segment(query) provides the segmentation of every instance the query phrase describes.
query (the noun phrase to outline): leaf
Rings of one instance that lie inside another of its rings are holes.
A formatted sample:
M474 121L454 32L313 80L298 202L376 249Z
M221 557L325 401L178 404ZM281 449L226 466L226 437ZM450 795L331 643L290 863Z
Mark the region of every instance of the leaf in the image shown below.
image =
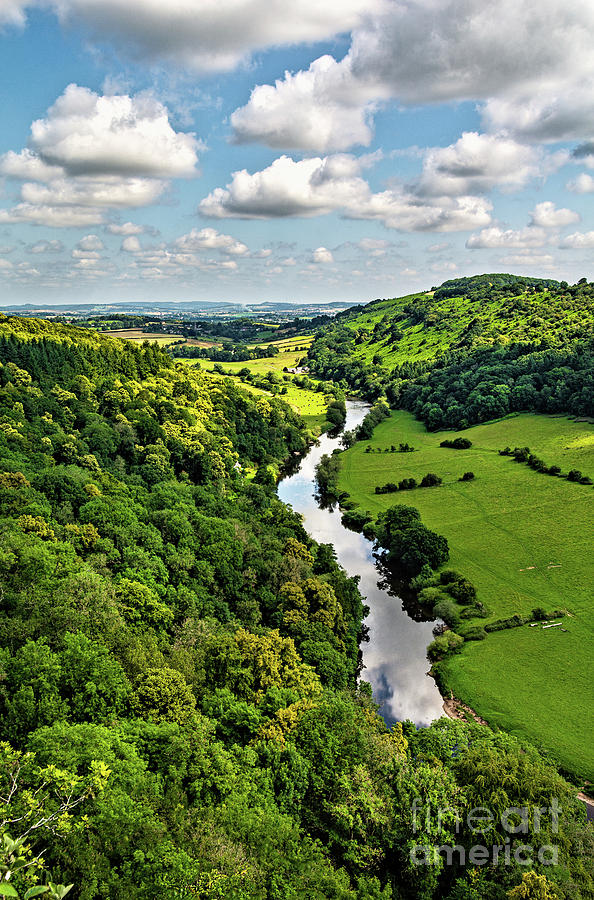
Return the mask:
M16 890L12 885L8 884L0 884L0 896L7 897L17 897L18 899L18 894Z
M24 900L31 900L29 899L48 892L50 887L42 885L38 885L31 888L26 892L24 896Z

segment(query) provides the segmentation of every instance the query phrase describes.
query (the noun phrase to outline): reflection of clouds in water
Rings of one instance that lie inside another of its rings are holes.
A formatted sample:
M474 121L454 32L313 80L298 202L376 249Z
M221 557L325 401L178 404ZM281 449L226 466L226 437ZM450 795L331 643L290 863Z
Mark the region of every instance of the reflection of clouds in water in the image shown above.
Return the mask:
M432 623L419 623L412 620L402 608L400 600L378 586L378 573L372 554L372 544L361 535L342 527L339 510L320 509L314 497L315 468L321 457L339 445L339 439L323 436L318 444L312 449L295 474L279 483L279 497L303 515L305 528L317 542L333 544L338 560L350 575L360 575L359 587L370 608L370 613L365 623L369 629L369 643L362 645L364 668L361 676L372 684L375 701L383 704L382 712L388 722L405 719L426 725L443 714L441 697L433 679L426 675L429 666L425 649L432 639ZM368 409L365 404L349 402L346 428L351 429L358 425Z

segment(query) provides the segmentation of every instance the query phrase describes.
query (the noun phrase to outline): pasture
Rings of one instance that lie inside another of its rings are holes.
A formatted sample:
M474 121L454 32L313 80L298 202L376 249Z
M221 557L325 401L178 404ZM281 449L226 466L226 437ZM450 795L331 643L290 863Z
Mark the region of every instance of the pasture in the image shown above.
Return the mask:
M559 465L564 473L574 468L594 477L594 425L565 418L524 414L467 429L459 434L473 442L468 450L441 449L440 442L457 436L451 432L429 432L408 413L399 410L378 426L370 442L360 442L342 455L339 487L374 516L396 502L418 507L425 525L448 538L451 566L474 582L480 599L490 610L486 622L543 607L547 610L568 609L562 629L521 628L492 633L484 641L465 644L462 653L449 659L443 668L449 688L492 723L529 738L554 754L569 769L585 772L594 780L594 747L584 738L593 729L594 685L589 669L594 640L594 609L591 543L593 487L540 473L497 452L505 446L528 446L549 465ZM443 485L381 495L374 494L375 486L411 477L418 481L430 471L443 478ZM416 448L412 453L382 452L404 441ZM474 471L474 481L459 482L461 474Z

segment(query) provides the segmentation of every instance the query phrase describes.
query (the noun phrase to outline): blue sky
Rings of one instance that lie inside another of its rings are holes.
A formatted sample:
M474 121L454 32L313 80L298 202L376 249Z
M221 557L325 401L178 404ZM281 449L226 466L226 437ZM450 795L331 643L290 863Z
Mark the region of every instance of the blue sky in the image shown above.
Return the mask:
M0 0L0 303L142 300L368 300L425 288L457 275L504 271L574 280L592 276L594 167L594 6L590 0L492 0L327 0L189 0Z

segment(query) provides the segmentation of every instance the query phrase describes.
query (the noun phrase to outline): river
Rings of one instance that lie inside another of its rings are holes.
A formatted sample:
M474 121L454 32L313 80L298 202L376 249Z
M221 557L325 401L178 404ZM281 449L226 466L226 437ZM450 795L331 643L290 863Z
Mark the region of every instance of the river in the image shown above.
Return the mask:
M432 623L413 621L402 607L401 600L378 585L379 575L373 556L372 543L359 534L345 528L341 523L340 510L321 509L315 497L315 469L321 457L340 445L340 438L323 435L303 459L298 469L279 483L278 496L303 516L304 526L316 542L333 544L339 562L350 576L360 576L359 588L370 611L365 623L369 629L369 643L362 643L363 663L362 679L371 682L374 697L385 720L390 724L395 721L409 719L419 725L426 725L443 715L442 700L434 680L427 674L429 663L426 657L426 648L432 639ZM352 400L347 402L346 429L352 429L361 422L369 408L368 404Z

